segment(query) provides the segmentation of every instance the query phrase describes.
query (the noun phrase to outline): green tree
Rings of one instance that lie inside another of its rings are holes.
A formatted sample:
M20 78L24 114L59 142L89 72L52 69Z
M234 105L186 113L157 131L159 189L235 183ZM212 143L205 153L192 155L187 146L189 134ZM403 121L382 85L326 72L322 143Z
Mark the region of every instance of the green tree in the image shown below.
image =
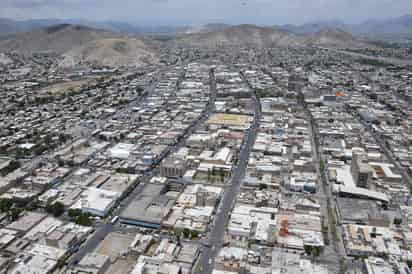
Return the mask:
M65 209L64 204L63 204L60 202L56 202L52 204L48 204L46 207L46 212L50 213L51 214L56 217L57 217L61 216L64 212Z
M193 239L197 239L198 238L200 233L197 231L193 230L192 232L191 230L191 238Z
M321 252L321 247L319 246L315 246L317 247L314 247L312 251L312 255L315 257L319 257Z
M83 212L79 209L69 209L68 212L68 216L71 218L75 218L81 215L82 213Z
M209 168L207 171L207 180L210 181L211 181L212 173L211 175L211 171Z
M21 165L19 161L13 160L12 160L7 167L0 171L0 173L3 177L4 176L14 171L19 168L20 168Z
M306 245L304 246L304 250L306 254L306 255L310 256L312 253L313 247L311 246Z
M223 169L224 168L220 168L219 170L220 178L221 182L223 182L225 177L225 173Z
M216 175L216 170L214 166L212 169L212 177L215 177Z
M23 210L24 209L19 208L15 208L15 207L11 209L9 213L9 218L10 216L11 221L14 221L18 219L20 215Z
M267 185L262 183L260 183L258 188L260 189L258 190L262 190L267 189Z
M402 219L400 218L395 217L393 223L395 224L393 225L398 225L398 226L402 224Z
M183 236L186 238L188 238L190 235L190 230L188 228L184 228L183 232Z
M309 256L318 257L320 254L322 250L323 249L319 246L311 246L305 245L304 247L305 253Z
M11 207L12 209L13 204L12 200L7 198L4 198L0 199L0 212L6 212L10 211Z
M36 210L39 206L39 201L37 198L35 199L29 203L26 207L26 210L30 210L31 211Z
M92 225L92 221L90 217L90 214L86 213L83 213L79 215L76 220L76 224L84 226L90 226Z

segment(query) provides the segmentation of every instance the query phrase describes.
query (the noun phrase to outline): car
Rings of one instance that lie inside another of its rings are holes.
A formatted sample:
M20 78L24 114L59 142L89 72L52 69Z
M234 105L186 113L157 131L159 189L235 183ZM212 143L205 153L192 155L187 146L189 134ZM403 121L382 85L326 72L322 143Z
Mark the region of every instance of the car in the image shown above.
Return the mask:
M209 259L209 262L207 263L212 264L212 259Z

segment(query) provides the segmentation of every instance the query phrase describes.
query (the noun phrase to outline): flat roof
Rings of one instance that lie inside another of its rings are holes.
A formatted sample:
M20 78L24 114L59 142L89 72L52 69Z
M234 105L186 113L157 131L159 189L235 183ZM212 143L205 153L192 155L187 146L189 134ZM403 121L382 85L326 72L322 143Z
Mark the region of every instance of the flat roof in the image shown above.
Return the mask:
M158 184L152 184L150 183L145 185L142 191L124 210L120 215L121 221L141 223L144 225L144 223L153 224L160 224L163 219L167 214L177 199L171 195L167 195L167 193L162 193L165 189L166 185Z
M233 126L246 126L250 124L252 117L247 115L228 114L224 113L216 113L210 117L207 123L210 124L215 124Z
M387 203L389 203L389 197L384 193L374 191L363 188L357 187L348 186L340 185L336 185L336 187L339 193L344 195L348 195L356 197L362 197L375 200L381 201Z
M26 232L32 228L45 218L48 216L45 214L34 212L27 212L16 221L8 225L6 228L18 231Z

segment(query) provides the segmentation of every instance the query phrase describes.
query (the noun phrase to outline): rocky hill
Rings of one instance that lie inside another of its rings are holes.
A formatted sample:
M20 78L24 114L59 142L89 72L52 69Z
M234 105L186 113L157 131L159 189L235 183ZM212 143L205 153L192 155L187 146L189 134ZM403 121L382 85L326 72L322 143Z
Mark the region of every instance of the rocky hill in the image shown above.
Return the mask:
M104 65L107 66L122 66L126 65L133 66L140 66L148 64L153 64L158 61L157 54L143 42L141 40L130 38L126 39L122 38L105 38L94 40L82 46L76 47L63 54L63 59L58 66L65 67L76 66L84 63Z
M0 52L17 52L27 54L35 52L52 52L61 55L63 60L59 64L63 66L72 66L88 62L96 64L113 66L140 65L148 63L153 63L157 61L156 52L139 39L127 36L123 34L82 26L66 24L60 24L41 29L9 36L5 37L0 40Z
M176 38L174 42L179 45L182 45L196 47L208 47L231 46L254 46L259 47L282 46L298 46L302 44L302 38L295 35L272 28L260 27L253 25L241 25L237 26L233 26L214 31L203 32L185 35Z
M173 41L179 45L195 47L208 47L231 46L241 46L272 47L276 46L285 47L294 47L317 46L340 48L352 48L365 47L366 45L359 42L349 33L335 29L327 29L315 33L305 34L295 34L270 27L260 27L252 25L241 25L224 28L220 30L214 31L195 33L180 36Z
M329 29L324 29L314 33L307 34L305 41L307 45L318 46L342 48L361 48L369 46L362 42L358 41L348 32L338 29L333 29L327 28Z
M70 66L75 66L87 63L112 66L138 66L148 64L155 64L158 60L158 44L164 45L185 46L203 48L209 48L225 46L279 47L298 47L315 46L339 48L364 47L365 45L357 41L349 33L334 29L328 29L309 34L295 34L270 27L261 27L253 25L223 26L225 25L212 26L201 32L177 35L174 39L156 43L151 39L145 38L82 26L66 24L60 24L36 30L7 36L0 39L0 52L18 52L22 53L49 52L58 54L62 57L58 64L65 67Z

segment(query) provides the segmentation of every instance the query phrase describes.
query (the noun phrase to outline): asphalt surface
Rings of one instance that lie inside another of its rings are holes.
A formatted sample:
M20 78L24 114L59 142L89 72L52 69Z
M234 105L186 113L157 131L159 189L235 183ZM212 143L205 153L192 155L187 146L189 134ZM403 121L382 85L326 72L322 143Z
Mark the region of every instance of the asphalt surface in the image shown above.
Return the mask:
M71 266L77 263L88 253L93 252L107 235L115 231L125 231L129 228L122 228L118 222L114 223L110 222L113 216L119 216L124 209L130 204L135 197L141 193L145 184L149 182L150 177L145 176L140 179L140 183L132 190L130 194L126 196L123 200L119 201L119 204L106 220L99 224L95 225L95 231L79 249L76 253L71 256L68 261L68 265ZM216 96L216 85L212 71L210 77L210 84L211 90L209 102L202 114L186 131L186 132L179 142L173 146L168 147L161 158L157 161L157 165L172 152L176 151L180 148L185 145L186 139L200 126L205 122L214 110L214 104ZM125 108L114 114L117 115L122 114L132 107L136 106L142 98L141 96L139 100L133 101ZM145 91L144 94L150 94L155 88L157 83L155 82L150 85Z
M100 242L109 234L115 230L117 223L111 224L111 218L108 219L99 224L94 226L95 231L86 241L79 249L77 252L70 257L67 264L70 266L79 262L86 254L91 252L96 249ZM140 182L133 191L120 202L120 206L115 209L111 215L112 216L119 215L122 210L131 202L132 198L140 193L147 179L146 177L140 178ZM144 95L142 95L133 101L120 111L115 113L114 115L118 115L124 113L130 109L135 106L143 99ZM156 86L156 82L154 82L145 90L144 94L150 94ZM91 135L87 137L91 139Z
M257 98L253 97L255 105L255 115L253 123L245 136L239 156L239 160L237 165L234 169L229 182L229 187L227 187L218 208L209 234L208 235L207 244L203 248L196 268L192 273L199 274L207 274L212 273L214 265L214 261L223 245L226 226L231 212L236 200L236 197L240 189L241 181L245 174L245 171L247 166L250 153L256 138L256 135L260 118L260 104Z
M340 230L336 221L337 221L335 216L335 220L331 219L330 215L335 213L335 201L331 190L331 186L328 180L326 173L320 170L320 161L325 162L321 149L319 145L319 140L314 136L317 136L317 130L312 119L309 119L310 125L309 127L313 151L312 153L314 160L316 163L316 170L318 178L320 178L320 186L316 195L319 199L321 206L321 216L323 217L323 221L328 227L328 233L329 245L325 245L323 252L318 260L323 263L329 265L329 270L334 270L337 274L342 270L341 259L346 258L346 252L342 240ZM310 110L305 109L308 117L311 117ZM336 230L337 237L333 236L332 229Z
M384 57L374 56L358 53L353 52L345 50L342 50L330 48L321 48L323 49L337 53L345 54L346 55L357 58L362 58L366 59L373 60L385 63L390 64L401 66L407 66L412 65L412 60L406 60L397 58L389 57Z

